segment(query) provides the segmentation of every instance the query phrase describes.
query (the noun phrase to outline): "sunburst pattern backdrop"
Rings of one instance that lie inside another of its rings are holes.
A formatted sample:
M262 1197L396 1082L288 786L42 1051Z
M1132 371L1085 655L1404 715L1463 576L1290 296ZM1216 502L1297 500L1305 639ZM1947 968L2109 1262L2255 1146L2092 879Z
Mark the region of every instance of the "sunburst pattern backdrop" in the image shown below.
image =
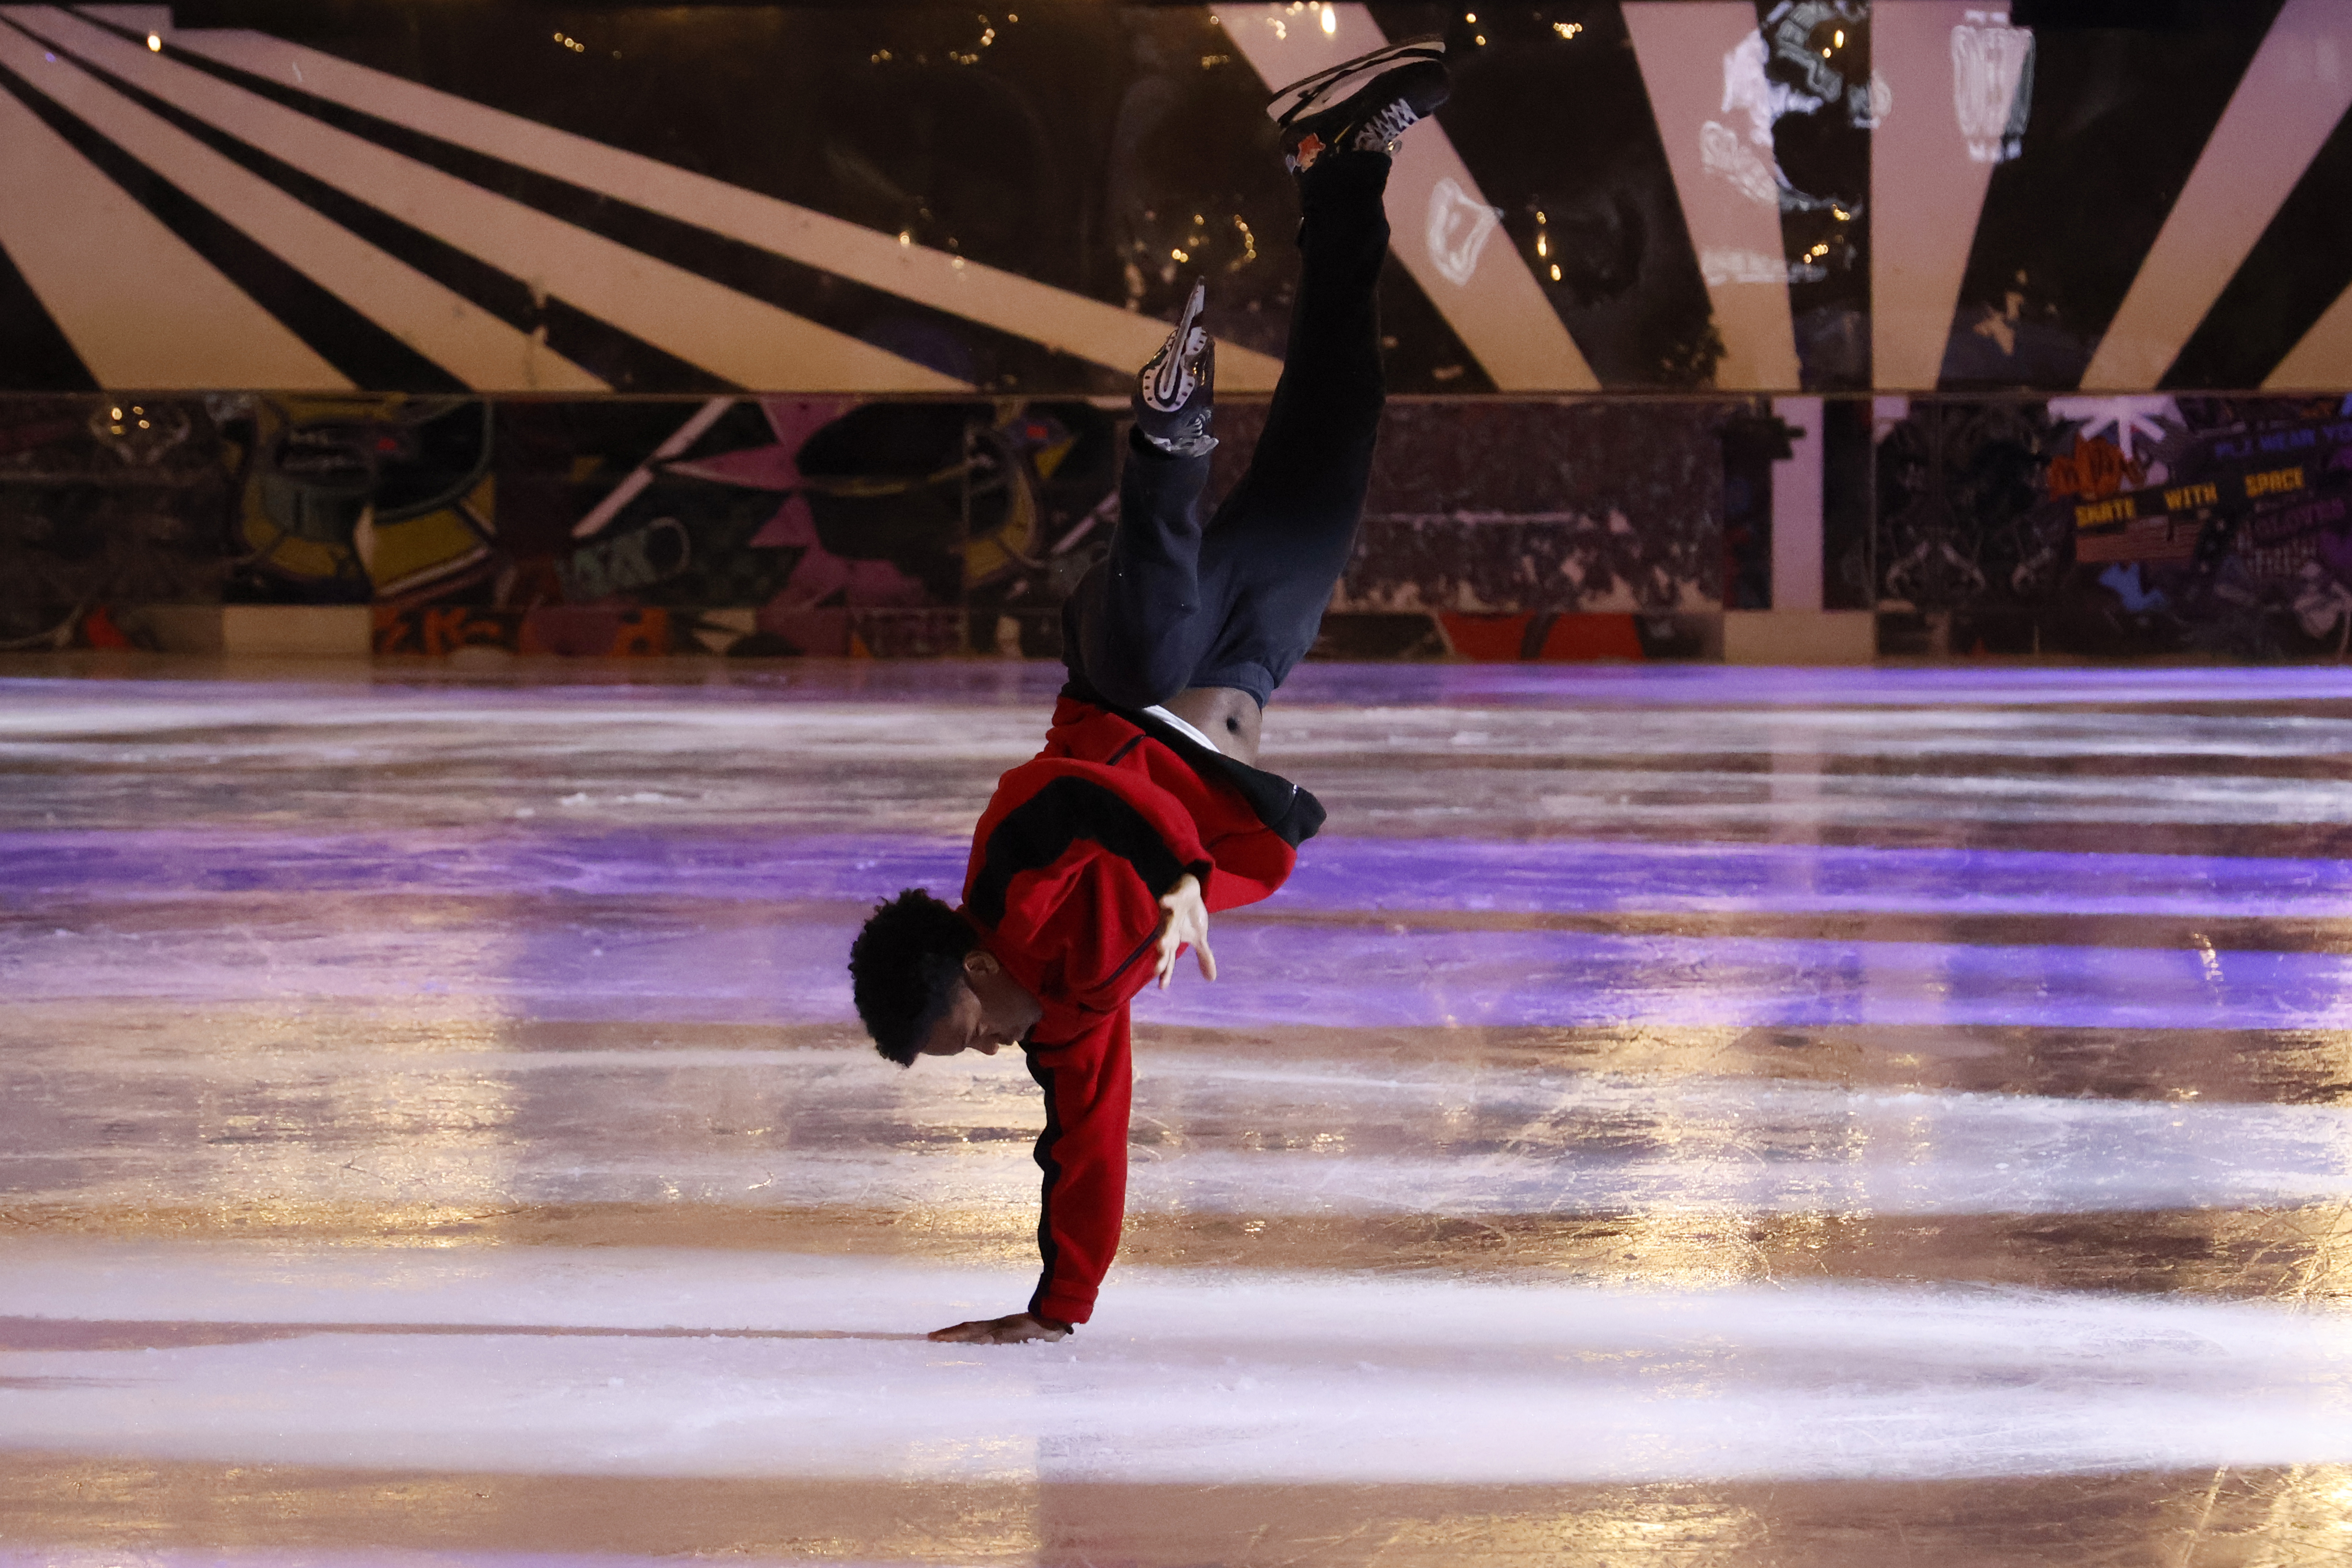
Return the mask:
M1405 145L1390 198L1397 239L1386 294L1396 391L2314 388L2352 383L2352 7L2329 0L2160 6L2154 26L2091 28L1974 0L1706 0L1476 7L1324 5L1047 7L604 8L343 5L272 31L193 25L258 11L166 6L0 6L0 380L20 390L219 388L540 392L1104 393L1150 350L1182 280L1207 273L1231 390L1265 391L1279 365L1297 209L1259 106L1266 88L1396 36L1444 32L1457 63L1454 101Z

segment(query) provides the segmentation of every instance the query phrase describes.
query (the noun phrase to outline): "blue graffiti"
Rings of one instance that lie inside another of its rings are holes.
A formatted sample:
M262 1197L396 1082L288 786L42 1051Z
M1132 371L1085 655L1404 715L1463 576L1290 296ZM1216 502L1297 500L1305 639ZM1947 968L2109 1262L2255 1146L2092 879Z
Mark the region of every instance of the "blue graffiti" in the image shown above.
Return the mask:
M2144 586L2139 563L2125 563L2108 566L2097 578L2099 584L2116 593L2126 613L2137 615L2163 610L2168 603L2161 590L2148 590Z

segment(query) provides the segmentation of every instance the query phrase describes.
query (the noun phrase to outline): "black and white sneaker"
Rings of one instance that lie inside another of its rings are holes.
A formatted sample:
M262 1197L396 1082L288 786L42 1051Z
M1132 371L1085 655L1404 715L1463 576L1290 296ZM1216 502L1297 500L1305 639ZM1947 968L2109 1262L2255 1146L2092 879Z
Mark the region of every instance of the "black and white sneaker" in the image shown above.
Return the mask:
M1268 113L1282 128L1282 144L1286 165L1295 174L1302 173L1333 150L1392 153L1405 131L1445 102L1451 88L1443 42L1433 36L1388 46L1279 89L1269 102Z
M1205 310L1205 281L1196 281L1177 323L1162 348L1140 371L1132 405L1139 431L1157 447L1172 455L1192 457L1204 455L1218 444L1208 429L1212 418L1214 342L1201 320Z

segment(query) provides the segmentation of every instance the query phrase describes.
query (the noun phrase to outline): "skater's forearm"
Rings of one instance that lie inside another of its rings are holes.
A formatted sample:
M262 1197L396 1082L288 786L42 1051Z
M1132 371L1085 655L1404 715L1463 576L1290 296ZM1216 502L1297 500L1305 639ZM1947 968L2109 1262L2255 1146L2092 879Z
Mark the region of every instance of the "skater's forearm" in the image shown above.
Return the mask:
M1087 1321L1118 1246L1124 1213L1132 1077L1129 1015L1123 1005L1086 1036L1063 1047L1032 1048L1029 1069L1045 1092L1047 1126L1034 1151L1044 1179L1040 1227L1041 1274L1026 1310L1033 1315L1066 1324Z

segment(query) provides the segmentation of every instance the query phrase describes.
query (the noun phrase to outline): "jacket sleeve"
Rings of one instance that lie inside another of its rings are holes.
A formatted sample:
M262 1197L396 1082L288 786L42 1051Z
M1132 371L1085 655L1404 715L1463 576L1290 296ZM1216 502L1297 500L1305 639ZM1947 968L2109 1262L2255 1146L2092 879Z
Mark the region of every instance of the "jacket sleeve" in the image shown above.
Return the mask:
M1132 1079L1128 1009L1121 1007L1096 1021L1087 1033L1064 1046L1037 1047L1028 1055L1029 1069L1045 1092L1047 1122L1034 1148L1044 1178L1038 1236L1043 1271L1028 1309L1033 1313L1075 1324L1087 1321L1120 1239L1123 1220Z
M1059 759L1034 762L1007 774L976 836L965 907L972 918L1000 939L1056 965L1058 991L1080 1007L1104 1013L1119 1006L1136 989L1132 972L1160 924L1160 897L1188 870L1209 883L1213 868L1195 825L1178 802L1149 783L1099 765Z
M1269 898L1286 883L1296 865L1296 851L1274 831L1253 822L1244 827L1215 837L1207 847L1216 867L1213 878L1204 879L1206 908L1213 913L1253 904Z

